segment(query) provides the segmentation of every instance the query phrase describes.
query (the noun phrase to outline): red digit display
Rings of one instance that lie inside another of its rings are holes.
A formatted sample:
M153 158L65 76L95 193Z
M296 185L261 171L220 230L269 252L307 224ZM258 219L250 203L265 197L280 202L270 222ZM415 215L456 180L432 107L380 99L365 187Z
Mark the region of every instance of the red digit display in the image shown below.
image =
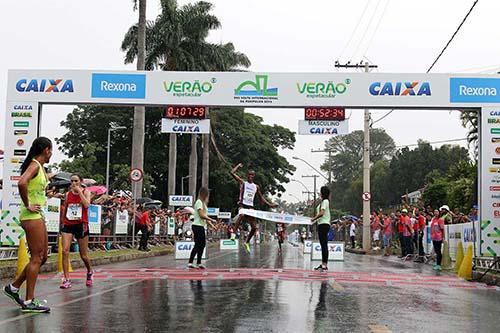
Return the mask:
M174 118L197 119L202 119L206 118L206 114L207 114L205 106L167 106L165 118Z
M341 121L345 120L345 108L329 107L309 107L305 109L305 120L330 120Z

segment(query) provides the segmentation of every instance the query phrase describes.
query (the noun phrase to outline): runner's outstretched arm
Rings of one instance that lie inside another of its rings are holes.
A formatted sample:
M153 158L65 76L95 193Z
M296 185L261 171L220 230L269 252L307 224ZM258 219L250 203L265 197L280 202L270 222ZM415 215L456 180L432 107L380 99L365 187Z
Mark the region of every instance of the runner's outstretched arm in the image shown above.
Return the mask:
M260 186L257 185L257 193L261 201L262 202L272 208L274 208L278 207L278 205L274 203L268 201L263 195L261 191Z
M230 173L233 178L240 183L241 183L245 182L238 176L236 172L237 172L239 168L243 167L243 165L242 163L238 163L233 169L231 169Z

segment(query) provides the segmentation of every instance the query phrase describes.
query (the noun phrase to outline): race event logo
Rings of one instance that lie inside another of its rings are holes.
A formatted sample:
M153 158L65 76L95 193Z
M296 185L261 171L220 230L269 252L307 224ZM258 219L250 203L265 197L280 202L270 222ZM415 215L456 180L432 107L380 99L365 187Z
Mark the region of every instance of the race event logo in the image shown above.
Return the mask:
M106 98L129 99L144 99L146 92L146 74L123 74L101 73L92 73L92 86L91 97L96 98Z
M473 103L500 103L500 79L492 78L450 78L450 102ZM496 113L495 116L499 116L498 111L491 111Z
M370 94L374 96L431 96L431 91L430 82L425 82L414 81L410 82L375 82L370 85L369 90Z
M255 75L255 81L248 80L242 83L236 88L234 93L235 97L234 98L242 103L254 103L258 104L263 103L271 103L278 99L278 88L272 88L268 86L269 82L269 78L268 75Z
M211 92L215 83L217 82L216 78L213 78L209 81L201 82L200 80L188 81L164 81L163 86L165 91L173 96L178 97L200 97Z
M63 92L74 93L73 81L70 79L66 80L62 79L32 79L28 81L27 79L20 79L16 84L16 90L19 92L29 92L52 93L65 93Z
M298 92L308 98L314 99L315 98L333 98L346 92L350 83L351 83L351 79L346 79L345 82L337 83L332 82L334 81L322 82L310 82L298 83L296 84Z

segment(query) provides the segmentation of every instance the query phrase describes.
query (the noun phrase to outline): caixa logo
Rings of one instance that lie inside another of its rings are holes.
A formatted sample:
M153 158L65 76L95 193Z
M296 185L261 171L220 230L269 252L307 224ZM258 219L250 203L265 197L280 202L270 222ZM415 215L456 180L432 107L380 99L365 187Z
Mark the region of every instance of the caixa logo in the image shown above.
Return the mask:
M369 90L370 94L374 96L431 96L431 88L429 82L411 81L413 82L375 82L370 85Z
M53 93L65 93L63 92L74 93L73 81L70 79L66 80L62 79L20 79L16 84L16 90L19 92L30 92Z
M190 251L192 249L193 245L192 243L181 243L177 245L177 250L182 251Z
M339 245L335 245L329 244L328 247L329 252L342 252L342 247ZM321 250L321 245L316 245L314 249L316 252L320 252Z

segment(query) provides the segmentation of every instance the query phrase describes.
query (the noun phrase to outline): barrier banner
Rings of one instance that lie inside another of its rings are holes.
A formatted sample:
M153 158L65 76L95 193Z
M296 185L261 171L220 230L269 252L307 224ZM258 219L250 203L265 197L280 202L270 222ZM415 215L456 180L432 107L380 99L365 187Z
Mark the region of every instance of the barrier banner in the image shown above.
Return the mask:
M220 250L238 250L239 246L239 242L237 239L233 240L229 239L222 239L224 240L220 240Z
M115 218L115 234L127 234L128 230L129 215L127 210L123 210L123 211L118 210L116 213Z
M168 220L167 234L170 235L175 235L175 219L173 217L169 217Z
M305 240L304 245L303 253L306 254L311 254L312 250L312 246L313 242L310 240Z
M47 200L47 205L43 208L47 232L59 232L60 226L60 218L61 200L57 198L51 198Z
M179 241L175 243L175 259L189 259L191 252L192 248L193 248L195 243L190 241ZM205 247L202 258L207 260L207 247Z
M102 207L99 205L90 205L88 209L88 220L89 230L90 234L100 234L101 232L101 219Z
M300 216L297 215L283 214L272 212L255 210L251 209L245 209L243 208L239 210L239 214L235 218L236 221L239 217L241 215L251 216L260 219L266 220L272 222L279 223L277 222L288 224L293 224L312 225L310 217Z
M328 242L328 246L329 252L328 261L344 261L344 243L342 242ZM311 260L321 260L322 258L321 250L321 246L319 242L318 243L314 242L313 244L312 242L312 249Z

